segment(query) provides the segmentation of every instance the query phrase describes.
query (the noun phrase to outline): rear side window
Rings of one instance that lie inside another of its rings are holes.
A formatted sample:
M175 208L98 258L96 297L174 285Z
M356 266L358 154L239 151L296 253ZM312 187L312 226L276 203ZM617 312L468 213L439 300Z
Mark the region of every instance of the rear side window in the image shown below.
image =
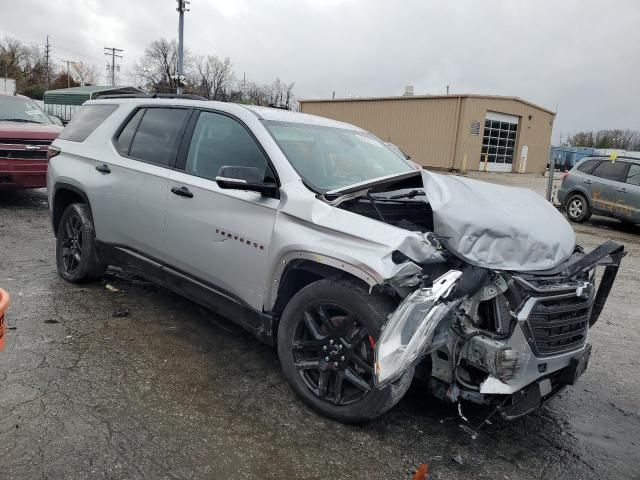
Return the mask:
M118 151L123 155L128 155L132 140L137 128L140 121L144 113L145 109L139 109L132 118L131 117L125 126L120 133L116 142Z
M634 163L630 164L628 175L627 173L626 183L633 185L640 186L640 165L638 164L632 164Z
M174 108L147 108L138 127L129 151L129 156L141 160L160 165L167 166L171 164L176 155L180 133L190 110Z
M596 167L592 173L592 175L605 179L622 182L625 180L628 164L623 161L603 161Z
M578 171L585 173L590 173L593 169L600 161L601 160L597 160L593 159L595 160L587 160L582 163L577 167Z
M64 140L76 142L82 142L100 125L117 109L117 105L95 104L82 106L80 109L73 117L69 124L62 131L58 138Z

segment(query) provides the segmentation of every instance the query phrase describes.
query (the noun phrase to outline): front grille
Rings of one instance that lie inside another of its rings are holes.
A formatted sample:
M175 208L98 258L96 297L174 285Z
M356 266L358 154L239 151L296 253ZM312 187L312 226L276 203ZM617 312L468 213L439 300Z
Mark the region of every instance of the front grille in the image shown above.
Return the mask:
M593 301L593 296L587 298L576 297L562 298L540 298L533 307L527 321L529 332L528 338L535 355L541 357L572 351L579 349L585 344L588 331L588 327Z
M51 140L29 139L0 139L0 158L11 159L46 159L48 146L53 142ZM37 151L34 147L38 147Z

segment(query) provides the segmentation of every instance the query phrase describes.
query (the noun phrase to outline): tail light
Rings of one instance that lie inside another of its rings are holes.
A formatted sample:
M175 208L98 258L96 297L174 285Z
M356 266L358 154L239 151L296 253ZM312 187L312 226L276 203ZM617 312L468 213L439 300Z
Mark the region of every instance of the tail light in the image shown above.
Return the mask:
M47 150L47 154L46 156L47 160L49 160L54 157L60 154L61 150L60 148L50 145Z

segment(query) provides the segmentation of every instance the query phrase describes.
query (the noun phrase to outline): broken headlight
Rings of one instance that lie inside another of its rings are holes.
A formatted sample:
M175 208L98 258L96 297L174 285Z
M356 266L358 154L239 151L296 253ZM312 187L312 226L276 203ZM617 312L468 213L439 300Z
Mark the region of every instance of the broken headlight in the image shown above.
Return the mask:
M404 299L396 311L390 315L385 327L375 349L376 363L376 384L381 385L387 383L401 376L404 371L419 357L432 338L437 326L450 310L451 306L442 300L449 292L462 273L455 270L451 270L433 282L433 288L422 288L415 291Z

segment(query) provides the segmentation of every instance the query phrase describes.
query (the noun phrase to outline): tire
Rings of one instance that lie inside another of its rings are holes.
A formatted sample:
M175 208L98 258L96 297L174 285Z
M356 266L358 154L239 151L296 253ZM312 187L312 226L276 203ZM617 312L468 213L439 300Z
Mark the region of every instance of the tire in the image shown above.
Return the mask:
M395 307L390 298L378 293L370 294L365 288L347 280L337 280L323 279L310 284L299 291L290 301L283 312L277 336L278 353L284 374L295 393L310 407L324 416L346 423L362 423L378 417L393 407L406 393L413 377L413 368L406 372L399 380L380 389L373 385L374 350L375 342L388 315Z
M588 203L586 199L583 195L579 194L574 194L568 197L566 204L566 208L567 216L571 221L579 223L583 222L589 219L591 215L591 211Z
M72 283L81 283L99 279L105 272L106 266L98 260L95 247L95 232L89 209L86 204L75 203L68 206L61 217L56 240L56 260L58 273L63 279Z

